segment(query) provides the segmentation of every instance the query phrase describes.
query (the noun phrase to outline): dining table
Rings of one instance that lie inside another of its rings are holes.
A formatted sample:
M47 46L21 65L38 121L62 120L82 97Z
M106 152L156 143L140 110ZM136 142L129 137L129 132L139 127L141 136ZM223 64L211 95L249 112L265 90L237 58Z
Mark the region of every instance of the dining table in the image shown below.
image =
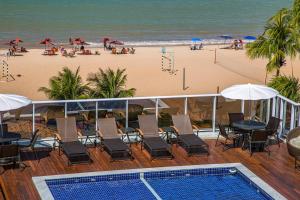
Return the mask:
M253 120L243 120L235 122L232 123L232 127L239 131L238 132L243 134L242 137L242 149L244 150L248 148L248 134L250 134L254 131L259 130L263 130L266 128L266 124L265 123Z
M255 130L260 130L265 129L266 125L265 123L253 120L240 120L242 121L233 122L232 125L235 128L242 130L251 132Z

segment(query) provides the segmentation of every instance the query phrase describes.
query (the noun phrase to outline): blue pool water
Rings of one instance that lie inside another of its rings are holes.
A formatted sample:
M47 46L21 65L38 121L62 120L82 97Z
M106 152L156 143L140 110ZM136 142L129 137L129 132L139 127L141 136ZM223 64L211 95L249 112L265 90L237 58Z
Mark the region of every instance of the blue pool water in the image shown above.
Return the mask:
M162 199L173 200L181 199L190 200L200 199L211 200L219 199L242 200L261 200L272 199L271 197L252 182L244 175L235 168L210 168L208 169L176 170L172 171L148 172L141 174L137 173L112 175L96 176L78 178L58 179L45 181L47 184L54 198L59 200L70 199L106 199L121 200L126 199L146 200L157 199L157 196ZM237 173L232 173L233 169Z

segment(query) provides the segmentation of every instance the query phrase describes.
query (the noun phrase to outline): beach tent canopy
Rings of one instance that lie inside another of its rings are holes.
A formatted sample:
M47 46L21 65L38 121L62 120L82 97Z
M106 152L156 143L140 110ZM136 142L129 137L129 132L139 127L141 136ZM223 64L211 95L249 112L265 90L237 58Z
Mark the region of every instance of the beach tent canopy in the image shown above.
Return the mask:
M221 93L222 96L226 98L232 99L243 100L258 100L269 99L277 96L279 92L274 89L263 85L259 85L253 84L247 83L249 84L234 85L228 88L224 89Z
M200 38L192 38L192 42L199 42L203 40Z
M14 110L28 105L31 104L32 101L26 97L12 94L0 94L0 112L8 111L10 110Z
M256 37L254 36L245 36L244 39L247 40L256 40Z

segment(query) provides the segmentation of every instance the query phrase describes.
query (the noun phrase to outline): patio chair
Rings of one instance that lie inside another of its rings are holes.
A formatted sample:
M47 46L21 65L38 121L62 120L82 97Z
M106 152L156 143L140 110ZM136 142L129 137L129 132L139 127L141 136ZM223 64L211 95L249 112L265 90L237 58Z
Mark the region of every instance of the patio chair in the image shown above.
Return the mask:
M18 144L21 149L21 151L31 150L34 154L36 160L37 158L39 162L40 160L37 155L36 148L35 150L35 145L39 135L39 133L38 135L39 129L37 129L33 134L33 135L29 143L27 144L22 144L18 143Z
M240 137L241 136L237 134L230 132L232 133L227 132L224 125L220 124L218 124L219 129L219 133L216 141L215 146L217 146L220 136L221 136L226 140L222 143L221 141L221 144L223 144L223 151L227 150L228 149L234 147L232 148L236 147L237 141ZM227 145L227 141L232 141L232 145L231 147L228 143Z
M78 141L78 136L75 117L70 117L68 118L58 118L56 119L58 134L55 134L57 140L59 144L59 156L60 154L61 149L62 149L68 159L68 165L72 164L83 163L90 163L91 161L89 153L86 148L82 143Z
M188 115L172 115L173 127L177 134L178 144L185 149L189 156L193 155L194 154L201 154L205 153L205 154L209 155L209 146L200 138L194 134L193 127L191 123L190 118Z
M8 145L0 145L0 166L4 166L11 165L20 164L20 157L19 146L16 144L10 144ZM2 170L1 175L5 170L4 168L3 171Z
M129 146L122 141L121 138L123 134L123 132L119 129L117 127L115 118L100 118L102 119L98 119L98 133L101 141L101 145L104 150L110 155L112 160L133 159L132 152ZM129 141L129 136L128 139Z
M280 141L278 133L278 130L280 123L281 120L278 118L274 117L270 117L270 118L266 127L267 128L265 128L268 133L269 138L272 137L274 137L276 140L279 147L280 147Z
M232 126L234 122L236 122L244 120L244 114L242 113L228 113L229 119L229 127L233 129L233 126Z
M173 157L171 146L159 136L159 129L157 123L156 116L154 115L140 115L138 116L139 126L140 128L136 130L139 132L141 139L141 150L146 149L150 155L152 160L155 158L161 158L165 157L168 158L173 159L174 155Z
M300 169L300 164L298 166L298 161L300 162L300 127L297 127L290 131L287 135L286 140L288 152L293 158L294 156L295 162L294 160L295 165L295 169L296 168Z
M259 149L259 151L266 151L270 157L270 152L268 144L268 132L265 130L256 130L249 134L249 140L248 138L249 144L249 148L250 156L252 156L254 148L257 149Z

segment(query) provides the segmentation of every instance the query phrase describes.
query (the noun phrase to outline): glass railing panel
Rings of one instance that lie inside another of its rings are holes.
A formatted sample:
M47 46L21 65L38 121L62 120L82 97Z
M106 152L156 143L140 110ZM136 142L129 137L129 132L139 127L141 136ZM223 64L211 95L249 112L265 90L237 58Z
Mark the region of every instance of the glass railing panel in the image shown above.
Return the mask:
M173 125L172 120L172 115L183 114L184 114L185 104L185 98L169 98L167 99L159 99L158 106L159 104L159 107L158 112L159 110L158 119L158 126L161 127L168 127L172 125Z
M200 129L211 131L212 127L213 113L213 97L195 97L191 98L188 98L187 107L188 108L187 110L191 120L192 124L197 126L201 128Z
M220 123L224 125L229 125L229 118L228 113L241 113L241 101L239 100L235 100L227 99L221 96L219 97L217 97L216 110L216 123Z

